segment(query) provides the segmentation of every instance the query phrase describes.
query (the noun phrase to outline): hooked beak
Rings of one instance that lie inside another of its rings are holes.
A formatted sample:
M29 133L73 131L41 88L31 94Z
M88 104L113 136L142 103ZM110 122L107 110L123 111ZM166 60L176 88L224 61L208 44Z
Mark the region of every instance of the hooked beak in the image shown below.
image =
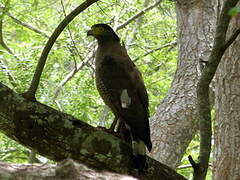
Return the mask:
M93 34L92 30L88 30L87 32L87 36L92 36Z

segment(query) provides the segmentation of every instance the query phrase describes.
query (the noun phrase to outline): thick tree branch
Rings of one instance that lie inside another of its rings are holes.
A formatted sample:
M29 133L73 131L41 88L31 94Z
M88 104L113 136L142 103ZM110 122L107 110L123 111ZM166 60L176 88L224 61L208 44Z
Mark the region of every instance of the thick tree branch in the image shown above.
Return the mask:
M98 1L99 0L87 0L84 2L69 14L65 17L63 21L60 23L51 36L48 41L42 52L42 53L36 68L31 84L28 90L28 91L23 94L24 96L25 97L31 100L35 100L35 94L37 90L42 72L46 62L47 57L53 45L58 37L67 25L80 13L86 9L94 3Z
M153 179L158 176L160 180L183 180L186 179L176 173L168 167L150 158L147 158L148 166L149 167L146 171L140 173L134 169L132 169L131 153L131 147L123 142L118 138L100 129L91 126L69 115L60 112L52 108L38 102L32 102L22 97L7 87L0 83L0 130L9 137L26 146L44 156L56 161L59 161L67 158L71 158L89 166L114 172L127 174L144 179Z
M197 106L199 118L200 136L200 159L198 165L194 167L194 180L204 180L207 172L210 154L211 148L211 137L212 133L211 128L211 116L209 98L209 85L213 78L222 57L226 49L227 49L237 36L236 32L227 42L226 39L226 35L231 17L228 14L229 10L237 4L239 0L227 0L224 4L221 12L216 31L213 48L207 64L205 68L203 69L201 77L197 86Z

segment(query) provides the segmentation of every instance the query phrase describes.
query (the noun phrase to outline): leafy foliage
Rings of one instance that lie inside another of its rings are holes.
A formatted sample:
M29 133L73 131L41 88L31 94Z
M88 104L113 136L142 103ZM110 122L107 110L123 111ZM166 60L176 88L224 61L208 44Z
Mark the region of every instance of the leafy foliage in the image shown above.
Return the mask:
M28 159L29 151L25 148L12 140L8 139L5 135L1 134L0 135L0 148L1 146L0 155L0 160L3 161L13 162L22 163L27 161Z
M233 8L228 12L230 13L227 13L231 16L235 16L240 13L240 6L237 6Z

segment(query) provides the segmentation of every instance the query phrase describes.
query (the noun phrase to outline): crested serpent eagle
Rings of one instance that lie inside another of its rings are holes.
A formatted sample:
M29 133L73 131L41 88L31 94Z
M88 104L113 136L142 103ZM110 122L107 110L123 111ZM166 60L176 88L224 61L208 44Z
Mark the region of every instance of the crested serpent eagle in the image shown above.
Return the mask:
M96 38L98 42L98 46L96 54L95 64L96 72L95 76L96 78L96 85L100 95L105 103L111 110L115 116L115 119L120 120L130 132L132 142L133 154L136 159L142 159L137 161L141 162L144 158L145 163L146 146L149 152L152 150L152 145L150 137L149 116L148 108L149 102L147 92L140 72L130 58L124 46L120 44L120 39L110 26L103 24L94 24L87 33L88 36L92 36Z

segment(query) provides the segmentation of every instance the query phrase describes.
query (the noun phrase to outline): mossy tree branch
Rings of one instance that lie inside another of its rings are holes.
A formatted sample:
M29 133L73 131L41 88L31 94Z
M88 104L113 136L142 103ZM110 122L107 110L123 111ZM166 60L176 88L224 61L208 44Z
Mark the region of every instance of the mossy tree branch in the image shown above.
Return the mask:
M231 44L236 38L240 31L235 32L227 41L226 39L226 35L231 18L228 14L229 10L235 6L240 0L227 0L224 4L221 12L217 26L216 31L213 48L207 64L203 70L199 81L197 87L197 108L199 117L200 139L200 156L199 163L195 163L194 161L190 161L193 166L194 172L194 180L204 180L207 172L210 154L211 148L211 138L212 134L211 125L211 116L209 98L209 86L214 76L221 59L225 51Z
M182 176L178 174L173 170L166 166L150 158L147 158L148 166L149 168L144 172L140 173L132 168L131 154L132 154L130 146L122 141L117 137L108 133L101 129L93 127L67 114L58 111L52 108L38 102L33 102L24 98L7 87L0 83L0 131L18 142L44 156L55 161L59 161L67 158L71 158L79 162L88 166L94 167L99 170L106 170L118 173L127 174L143 179L154 179L157 177L161 180L186 180Z

